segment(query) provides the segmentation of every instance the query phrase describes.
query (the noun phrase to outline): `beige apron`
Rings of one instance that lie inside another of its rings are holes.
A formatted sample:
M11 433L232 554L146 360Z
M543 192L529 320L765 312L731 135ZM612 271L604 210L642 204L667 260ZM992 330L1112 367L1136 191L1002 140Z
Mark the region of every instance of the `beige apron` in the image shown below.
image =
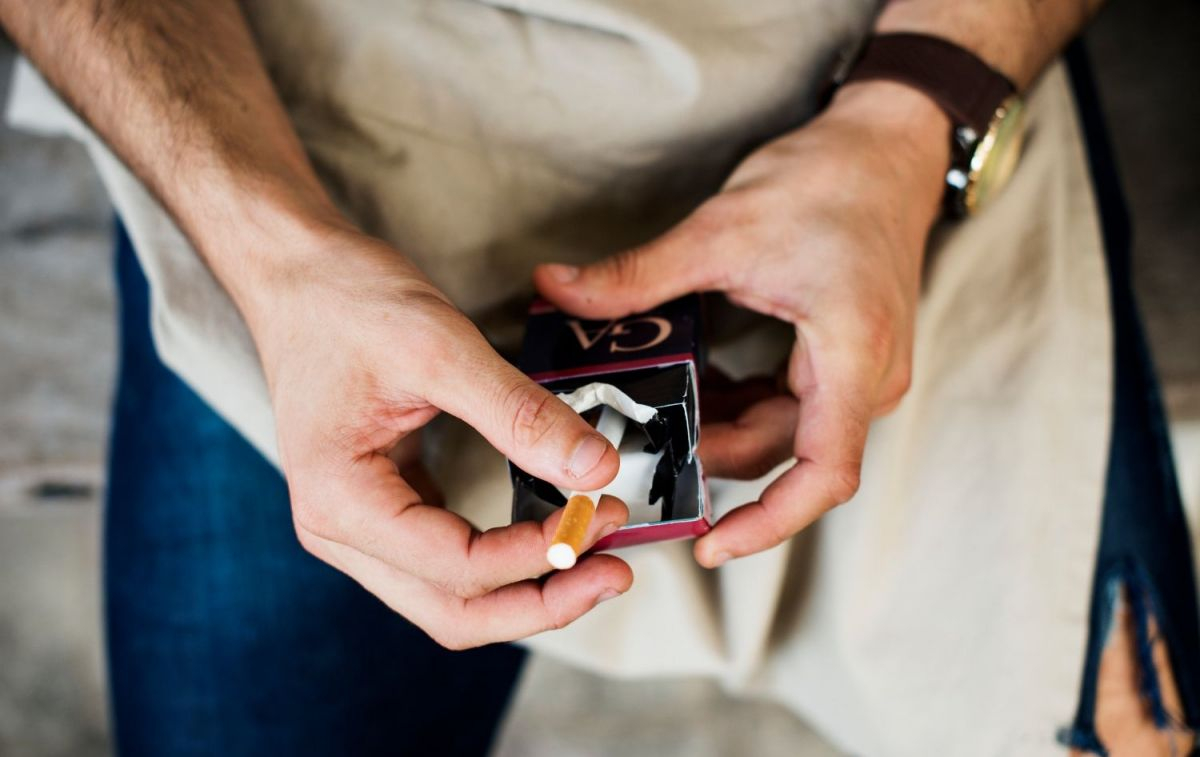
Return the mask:
M1109 430L1112 355L1101 242L1079 131L1063 68L1056 64L1030 95L1031 139L1012 184L981 216L936 234L917 326L914 386L896 412L873 425L860 494L789 544L707 573L692 563L689 544L650 545L624 551L636 575L634 589L566 629L529 639L529 647L616 676L706 675L737 691L774 698L796 711L841 748L862 754L1060 754L1052 735L1071 718L1078 693ZM409 254L505 350L516 344L532 266L540 260L591 260L651 237L719 186L738 154L812 112L813 93L834 51L867 29L874 3L839 0L522 0L490 2L295 1L250 3L251 21L295 123L324 180L353 218ZM151 281L154 337L164 360L271 460L276 459L271 411L252 343L230 302L164 212L97 139L73 118L26 65L17 71L8 117L17 125L77 135L88 144ZM458 476L442 476L450 501L482 527L507 522L509 491L502 458L461 424L439 420L430 436L435 474L453 453ZM786 348L767 324L739 342L715 345L713 360L738 376L774 365ZM763 483L711 482L718 513L755 498Z

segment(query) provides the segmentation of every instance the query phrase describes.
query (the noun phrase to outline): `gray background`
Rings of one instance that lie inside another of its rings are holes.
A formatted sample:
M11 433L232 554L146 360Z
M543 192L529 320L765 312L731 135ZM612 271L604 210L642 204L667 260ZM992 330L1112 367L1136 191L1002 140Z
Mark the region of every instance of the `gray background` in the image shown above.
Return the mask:
M113 370L113 298L110 265L111 209L82 149L71 142L33 137L0 127L0 755L108 755L99 621L98 508ZM1135 221L1136 283L1165 387L1183 483L1190 499L1196 500L1200 482L1200 144L1194 136L1200 119L1200 47L1196 43L1200 6L1190 2L1112 3L1087 35ZM502 755L574 755L624 752L629 755L832 754L832 750L787 713L772 705L730 700L710 684L693 680L635 684L606 681L539 659L530 666L497 750ZM0 39L0 94L6 85L14 51ZM576 728L562 727L569 715Z

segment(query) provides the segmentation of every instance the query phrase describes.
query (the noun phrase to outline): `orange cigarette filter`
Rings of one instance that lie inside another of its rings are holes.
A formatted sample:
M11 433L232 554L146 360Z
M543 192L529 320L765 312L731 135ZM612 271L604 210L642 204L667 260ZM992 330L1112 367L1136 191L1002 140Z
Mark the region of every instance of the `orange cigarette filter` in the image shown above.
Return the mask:
M586 534L595 514L596 504L590 495L576 493L571 496L564 507L562 516L557 527L552 543L547 552L547 559L554 568L564 570L573 567L581 551Z
M563 570L573 567L582 551L584 540L595 513L601 495L600 491L590 492L576 492L570 493L564 506L564 511L546 556L549 563L556 569ZM613 447L619 449L625 430L627 418L610 406L599 406L585 416L601 435L605 437Z

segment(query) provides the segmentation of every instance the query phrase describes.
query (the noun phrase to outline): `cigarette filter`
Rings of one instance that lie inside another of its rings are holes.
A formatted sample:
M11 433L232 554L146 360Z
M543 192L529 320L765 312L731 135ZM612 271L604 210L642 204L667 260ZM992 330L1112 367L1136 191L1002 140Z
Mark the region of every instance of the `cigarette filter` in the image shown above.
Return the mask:
M583 542L594 515L601 493L597 492L571 492L568 498L551 544L547 551L547 560L555 569L564 570L574 566L582 550ZM596 430L616 448L620 447L626 424L626 417L610 406L604 405L596 422Z

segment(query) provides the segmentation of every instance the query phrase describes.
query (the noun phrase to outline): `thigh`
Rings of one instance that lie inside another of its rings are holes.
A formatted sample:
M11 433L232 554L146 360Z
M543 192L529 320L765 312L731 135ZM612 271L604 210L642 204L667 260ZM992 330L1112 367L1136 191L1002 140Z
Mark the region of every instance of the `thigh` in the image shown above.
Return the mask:
M455 654L444 650L349 579L302 551L294 536L285 482L276 470L157 360L149 333L146 283L122 231L118 239L118 279L122 299L120 377L115 405L105 532L106 617L113 713L118 751L126 755L484 754L523 662L524 652L508 645Z

